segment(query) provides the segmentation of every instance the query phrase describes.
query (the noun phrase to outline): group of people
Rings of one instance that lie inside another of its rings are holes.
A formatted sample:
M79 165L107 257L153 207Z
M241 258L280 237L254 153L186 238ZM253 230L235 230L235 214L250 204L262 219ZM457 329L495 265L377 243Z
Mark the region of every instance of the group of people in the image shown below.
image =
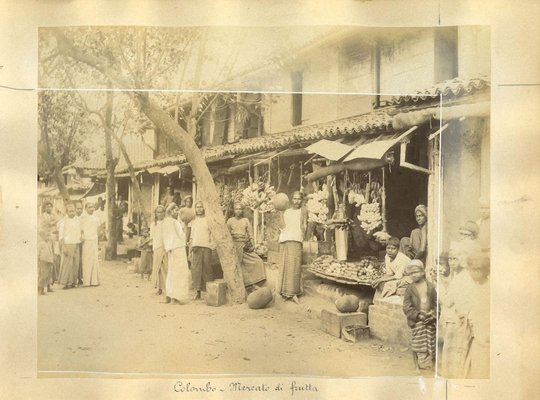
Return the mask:
M38 295L53 291L52 286L56 283L62 285L64 290L78 286L99 286L99 252L98 243L101 221L99 217L94 214L95 208L94 203L87 203L84 208L82 202L71 202L65 205L65 216L58 217L53 214L53 204L47 201L43 205L39 220L38 237Z
M430 280L426 279L425 264L425 247L427 243L427 236L424 231L427 218L427 208L421 204L415 210L418 227L411 233L411 237L405 240L394 237L387 240L385 262L385 275L374 282L376 290L375 297L385 297L398 294L403 296L403 310L409 326L412 330L412 341L411 345L415 367L419 369L434 367L436 349L440 349L439 366L441 375L450 378L486 378L489 373L489 284L490 265L489 252L489 240L482 242L478 239L480 231L477 222L468 221L459 228L459 240L452 242L448 251L439 257L437 268L430 275Z
M175 201L166 201L164 205L157 206L154 213L154 220L148 232L142 235L140 269L142 273L151 271L152 280L158 295L165 294L165 303L182 304L188 300L190 288L189 276L191 273L191 286L195 291L194 300L201 299L208 283L215 279L212 253L216 247L212 228L206 216L203 202L197 201L194 205L195 218L189 221L181 215L191 208L192 200L189 195L180 209ZM266 280L264 264L261 258L253 252L253 232L248 219L243 216L243 208L241 204L234 204L234 215L227 222L235 247L238 263L242 271L244 283L248 292L255 290Z

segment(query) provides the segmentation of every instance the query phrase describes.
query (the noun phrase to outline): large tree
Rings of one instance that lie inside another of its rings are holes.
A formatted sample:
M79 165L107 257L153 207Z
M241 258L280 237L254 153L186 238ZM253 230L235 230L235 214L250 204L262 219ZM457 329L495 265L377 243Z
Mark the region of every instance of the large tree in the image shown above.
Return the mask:
M38 173L41 177L52 178L56 183L64 202L68 202L70 197L62 172L63 168L73 163L75 160L88 157L88 152L84 144L86 131L84 127L87 123L83 117L82 113L72 106L70 99L66 92L50 91L41 91L38 95L38 120L40 132L38 144Z
M131 28L106 28L96 31L67 29L67 31L58 29L50 30L55 40L50 46L51 54L62 58L65 67L72 66L86 72L87 82L96 85L102 85L104 81L109 81L118 89L126 91L136 103L140 110L152 123L181 149L190 165L197 182L200 198L204 199L209 223L213 228L213 235L217 244L217 251L230 291L231 300L235 302L243 302L246 295L241 272L235 254L235 249L223 215L219 206L218 195L212 177L200 150L193 137L177 123L168 111L171 104L162 100L166 97L161 93L153 93L150 89L170 86L171 77L177 72L177 67L188 58L186 43L201 39L196 31L165 30L150 28L141 29Z

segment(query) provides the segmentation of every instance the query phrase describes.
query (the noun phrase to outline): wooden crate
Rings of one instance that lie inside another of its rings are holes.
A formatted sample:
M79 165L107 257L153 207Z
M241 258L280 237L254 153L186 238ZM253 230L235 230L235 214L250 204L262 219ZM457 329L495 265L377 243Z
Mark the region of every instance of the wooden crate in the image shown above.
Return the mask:
M321 329L327 333L338 338L341 338L343 328L347 326L356 325L367 325L367 316L364 312L342 313L338 311L324 309L321 313Z
M367 325L359 324L352 325L346 326L342 328L342 339L346 341L356 343L362 340L369 339L370 335L369 327Z

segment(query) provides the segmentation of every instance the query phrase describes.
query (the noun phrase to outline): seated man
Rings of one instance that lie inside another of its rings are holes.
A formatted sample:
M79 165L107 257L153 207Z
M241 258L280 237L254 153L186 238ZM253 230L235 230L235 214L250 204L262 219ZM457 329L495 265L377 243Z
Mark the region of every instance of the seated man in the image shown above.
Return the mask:
M373 287L377 288L375 295L375 298L386 297L402 293L410 282L409 277L404 274L405 269L410 262L411 261L409 257L399 251L400 242L398 238L392 236L387 242L386 248L385 265L386 274L373 282Z

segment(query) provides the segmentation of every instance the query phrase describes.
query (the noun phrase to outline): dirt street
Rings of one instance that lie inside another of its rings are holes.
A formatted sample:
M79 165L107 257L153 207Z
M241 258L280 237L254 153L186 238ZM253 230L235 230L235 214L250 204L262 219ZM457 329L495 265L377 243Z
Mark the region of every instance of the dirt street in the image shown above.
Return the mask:
M200 300L186 305L173 305L162 303L164 299L156 295L150 282L129 271L124 261L102 263L99 287L64 290L55 285L55 292L38 297L38 368L42 376L57 375L50 371L71 371L70 376L85 371L126 374L146 373L151 374L284 374L330 376L355 376L414 375L410 351L371 339L357 344L347 343L319 330L320 321L310 308L323 300L303 297L300 305L278 301L273 307L263 310L251 310L245 305L210 307Z

